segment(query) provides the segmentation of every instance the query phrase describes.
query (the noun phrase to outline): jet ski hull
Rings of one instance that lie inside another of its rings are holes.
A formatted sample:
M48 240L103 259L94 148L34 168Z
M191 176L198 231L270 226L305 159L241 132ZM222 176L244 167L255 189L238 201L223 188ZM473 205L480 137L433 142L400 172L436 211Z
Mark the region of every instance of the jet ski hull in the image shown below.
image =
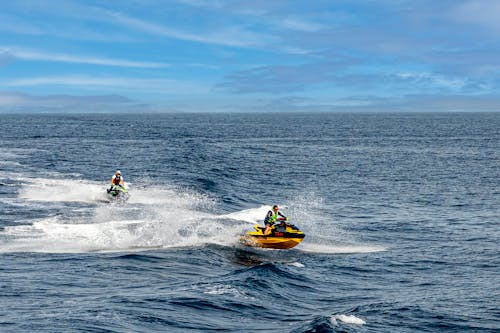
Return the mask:
M241 243L246 246L277 249L289 249L294 247L304 240L305 234L293 225L287 224L285 228L279 229L279 226L273 227L270 234L266 235L263 234L264 228L257 225L255 227L255 231L248 232L240 238Z
M118 186L113 186L113 187L107 190L108 198L110 202L115 201L127 201L129 197L129 195L127 191L124 187Z
M244 245L254 247L266 248L279 249L289 249L294 247L300 243L304 238L289 238L285 239L278 237L263 237L246 235L241 237L241 241Z

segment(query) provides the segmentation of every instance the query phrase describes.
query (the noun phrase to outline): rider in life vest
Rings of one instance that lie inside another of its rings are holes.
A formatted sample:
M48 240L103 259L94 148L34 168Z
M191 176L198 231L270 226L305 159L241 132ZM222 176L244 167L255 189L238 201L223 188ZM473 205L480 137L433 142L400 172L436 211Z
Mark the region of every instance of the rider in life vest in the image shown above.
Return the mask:
M115 174L115 175L112 176L111 184L111 188L112 187L116 185L124 187L124 180L122 176L121 175L121 171L119 170L117 170Z
M279 213L279 209L277 205L272 206L272 210L268 211L264 221L265 227L264 235L268 235L270 232L272 227L276 221L287 221L288 219L287 217L280 212Z

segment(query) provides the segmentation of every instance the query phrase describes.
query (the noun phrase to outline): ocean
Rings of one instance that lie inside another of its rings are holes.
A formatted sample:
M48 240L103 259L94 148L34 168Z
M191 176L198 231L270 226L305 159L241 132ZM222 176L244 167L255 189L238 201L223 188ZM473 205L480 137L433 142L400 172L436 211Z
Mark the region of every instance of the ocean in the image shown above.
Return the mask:
M0 332L476 332L499 332L500 320L500 113L256 113L252 114L204 113L196 114L1 114L0 124ZM240 245L239 237L260 223L272 204L278 204L285 215L307 235L302 243L290 250L257 249ZM127 202L105 202L106 190L116 169L121 170L131 196Z

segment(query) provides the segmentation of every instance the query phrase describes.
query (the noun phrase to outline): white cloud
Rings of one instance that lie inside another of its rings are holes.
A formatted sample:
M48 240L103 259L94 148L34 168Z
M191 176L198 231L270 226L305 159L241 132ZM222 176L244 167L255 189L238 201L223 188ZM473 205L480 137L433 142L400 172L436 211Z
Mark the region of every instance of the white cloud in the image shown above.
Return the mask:
M117 59L96 57L80 56L70 55L66 54L48 53L41 51L37 51L8 47L0 47L0 55L3 54L15 58L23 60L57 62L86 64L121 67L148 68L161 68L168 67L168 64L153 62L148 62L134 61L122 59Z
M496 0L469 0L457 6L451 13L453 19L464 22L476 24L491 30L496 33L500 32L500 1Z
M4 81L3 85L9 87L24 87L47 86L79 87L88 90L92 90L116 92L117 91L124 92L166 94L176 93L177 94L202 94L210 92L211 86L196 82L183 81L151 78L146 79L123 77L94 77L78 75L66 75L64 76L50 76L21 78Z
M26 22L16 17L12 17L5 15L0 15L0 30L18 34L24 34L39 35L43 33L40 28L30 22Z
M164 36L176 39L208 44L212 44L237 47L253 47L261 44L263 40L268 39L264 36L259 34L242 30L237 27L230 27L223 30L208 33L194 32L187 32L175 29L162 25L135 18L118 13L111 13L111 15L115 21L130 28L157 35Z
M319 31L324 28L323 27L322 25L315 23L296 18L286 18L280 22L280 26L287 29L306 32L315 32Z
M402 72L395 75L402 79L417 82L421 82L427 85L431 85L435 88L445 88L451 91L459 91L466 86L467 82L465 79L452 77L446 77L442 75L435 74L424 72Z

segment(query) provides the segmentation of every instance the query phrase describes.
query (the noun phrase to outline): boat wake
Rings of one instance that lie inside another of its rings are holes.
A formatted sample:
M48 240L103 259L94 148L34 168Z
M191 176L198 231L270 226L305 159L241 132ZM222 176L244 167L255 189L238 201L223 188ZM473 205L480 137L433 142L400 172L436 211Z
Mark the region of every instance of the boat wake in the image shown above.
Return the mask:
M79 180L38 178L36 179L28 179L26 184L21 189L19 193L19 198L29 201L48 202L71 202L94 203L106 199L106 195L105 188L102 183Z
M35 209L42 208L48 210L46 216L35 220L30 224L20 220L18 225L6 226L0 233L0 252L32 252L65 253L137 251L151 249L163 249L185 247L198 247L210 244L232 247L239 247L239 236L252 228L254 224L261 223L262 218L270 207L266 205L225 214L216 214L217 203L210 197L188 190L164 186L141 184L127 184L131 194L126 204L115 203L111 204L103 203L106 196L106 187L100 182L80 180L52 179L41 178L25 180L18 192L18 203ZM304 230L308 236L296 249L303 252L332 254L339 253L363 253L385 250L381 247L350 244L338 245L339 240L322 231L321 243L315 243L314 228L308 227L317 225L311 221L303 220Z
M323 254L344 254L365 253L369 253L386 251L388 247L376 245L369 245L347 244L333 244L335 245L327 244L323 244L307 243L304 241L301 251L305 252Z

